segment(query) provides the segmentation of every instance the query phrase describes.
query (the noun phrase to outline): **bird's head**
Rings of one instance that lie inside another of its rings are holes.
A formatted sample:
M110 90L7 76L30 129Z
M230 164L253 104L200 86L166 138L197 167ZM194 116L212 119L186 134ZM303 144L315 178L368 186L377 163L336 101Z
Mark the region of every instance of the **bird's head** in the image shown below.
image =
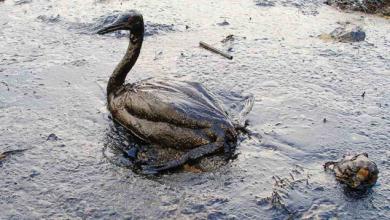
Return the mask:
M126 30L130 31L132 35L136 35L138 33L143 34L144 29L144 25L143 18L142 14L135 10L132 10L120 15L113 23L103 28L96 33L100 34L104 34L112 32L119 30Z

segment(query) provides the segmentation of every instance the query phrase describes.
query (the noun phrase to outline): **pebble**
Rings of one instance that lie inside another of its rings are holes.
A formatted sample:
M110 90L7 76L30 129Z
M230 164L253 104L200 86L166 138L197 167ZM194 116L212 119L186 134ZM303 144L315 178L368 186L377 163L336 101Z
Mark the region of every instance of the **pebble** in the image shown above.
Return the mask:
M54 133L50 134L47 138L47 141L55 141L59 140L58 136L55 134Z

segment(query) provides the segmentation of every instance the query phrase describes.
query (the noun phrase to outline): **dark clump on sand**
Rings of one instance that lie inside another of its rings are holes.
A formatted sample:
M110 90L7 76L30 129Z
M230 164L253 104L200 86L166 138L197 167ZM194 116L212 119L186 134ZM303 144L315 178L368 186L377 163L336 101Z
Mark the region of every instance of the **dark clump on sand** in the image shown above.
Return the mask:
M379 14L387 16L390 16L390 1L388 0L326 0L325 3L332 6L335 6L343 10L361 11L367 13L375 14Z

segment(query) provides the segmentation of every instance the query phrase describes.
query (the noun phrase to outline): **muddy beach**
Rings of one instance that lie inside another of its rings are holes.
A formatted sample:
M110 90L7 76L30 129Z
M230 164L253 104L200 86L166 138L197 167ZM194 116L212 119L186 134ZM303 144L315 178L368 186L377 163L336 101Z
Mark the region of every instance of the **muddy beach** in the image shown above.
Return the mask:
M0 219L157 219L296 219L386 219L390 214L390 140L390 21L384 17L358 12L345 12L317 1L290 0L198 1L113 1L62 1L40 0L22 1L4 0L0 5L0 152L14 152L0 155ZM128 160L112 146L117 144L117 131L107 111L105 90L110 74L125 52L128 41L126 32L119 32L101 37L95 33L99 28L112 21L118 13L134 8L142 12L145 20L145 37L142 52L127 81L133 82L152 77L165 76L170 78L200 82L222 97L227 94L221 90L242 94L252 94L255 99L252 111L248 115L248 129L257 135L240 137L237 149L237 158L208 172L174 172L155 178L137 174L128 168ZM323 163L341 158L347 152L358 153L367 152L380 171L377 183L370 189L364 192L351 191L323 169ZM346 22L363 28L366 37L362 41L348 42L325 40L318 36L331 33ZM199 47L199 41L204 41L235 57L230 60Z

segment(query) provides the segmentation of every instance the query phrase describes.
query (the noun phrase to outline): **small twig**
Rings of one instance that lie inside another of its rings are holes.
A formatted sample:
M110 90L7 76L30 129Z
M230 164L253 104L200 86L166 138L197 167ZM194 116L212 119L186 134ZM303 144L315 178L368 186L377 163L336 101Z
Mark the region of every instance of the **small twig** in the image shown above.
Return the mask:
M293 175L291 174L293 173L289 173L293 181L295 180Z
M199 44L201 47L210 51L221 55L228 59L233 59L233 56L230 55L220 50L215 48L208 44L204 42L200 41Z
M0 152L0 161L4 159L8 156L14 154L20 153L25 151L29 149L17 149L15 150L11 150L3 152Z
M9 155L23 152L29 149L27 148L25 149L19 149L6 151L1 154L7 156Z

